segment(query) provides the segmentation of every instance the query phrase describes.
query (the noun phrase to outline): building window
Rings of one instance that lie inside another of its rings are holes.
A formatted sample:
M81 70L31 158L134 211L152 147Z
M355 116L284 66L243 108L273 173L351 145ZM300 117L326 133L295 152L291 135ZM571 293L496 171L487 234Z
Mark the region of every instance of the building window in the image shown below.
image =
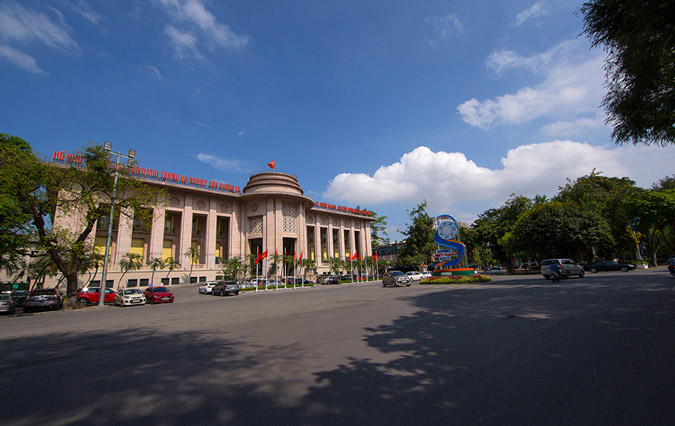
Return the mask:
M161 278L161 284L164 285L169 285L169 278Z
M179 278L177 277L173 278L171 278L171 284L174 285L178 285L179 283Z
M140 281L139 286L143 287L147 287L149 284L149 279L145 278L144 279L140 279Z
M136 279L128 279L127 283L127 287L137 287L138 280Z
M205 276L201 276L200 278L199 276L199 281L200 283L205 282L206 282L206 278Z
M260 216L249 217L249 225L250 233L261 234L262 234L263 230L263 218L264 217Z
M294 233L296 232L296 221L298 213L297 203L283 202L282 206L283 224L283 232Z
M197 283L198 278L196 277L190 277L190 281L191 285L193 283Z

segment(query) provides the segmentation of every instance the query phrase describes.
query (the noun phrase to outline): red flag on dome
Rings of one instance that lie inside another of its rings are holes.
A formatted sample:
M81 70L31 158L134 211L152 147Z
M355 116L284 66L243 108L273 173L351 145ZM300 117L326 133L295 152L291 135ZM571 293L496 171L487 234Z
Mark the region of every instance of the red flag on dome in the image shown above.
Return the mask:
M275 160L274 160L269 163L266 164L272 169L275 169Z

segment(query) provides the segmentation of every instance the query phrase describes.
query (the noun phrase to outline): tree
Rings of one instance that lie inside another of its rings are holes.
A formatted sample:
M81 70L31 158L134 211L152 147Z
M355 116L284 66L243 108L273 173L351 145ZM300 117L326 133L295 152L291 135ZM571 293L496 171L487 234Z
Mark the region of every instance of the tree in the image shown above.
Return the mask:
M341 275L343 270L344 270L344 260L338 257L334 257L329 259L329 269L333 274L337 276Z
M191 276L193 269L194 264L198 263L200 259L200 255L199 248L196 246L191 246L185 251L184 255L190 262L190 270L189 277L191 280Z
M117 287L121 286L122 280L125 274L129 271L133 271L138 270L142 267L143 263L142 259L142 255L135 253L127 253L119 262L120 267L123 272Z
M657 191L659 191L671 189L675 189L675 175L670 175L672 176L666 176L658 181L658 182L652 185L652 190Z
M67 281L67 306L77 307L78 277L83 263L93 250L88 241L97 219L108 214L111 206L121 213L128 216L160 204L160 200L165 197L164 192L136 179L131 178L127 168L110 168L109 153L97 145L88 146L80 154L81 162L74 162L69 165L49 163L40 160L25 143L3 136L0 140L0 185L3 189L3 204L9 199L9 205L18 208L30 220L22 226L30 234L35 248L48 254ZM60 225L60 217L78 218L66 226ZM23 250L19 246L13 245L11 250ZM120 175L115 186L115 174ZM115 187L117 196L113 198Z
M411 223L406 224L407 229L402 232L406 237L405 246L398 254L398 258L399 264L406 265L419 265L430 261L432 254L436 251L436 246L434 242L434 219L426 213L427 202L423 201L412 210L407 212Z
M584 33L590 40L593 47L603 46L608 55L605 64L606 80L608 91L602 103L608 114L608 121L614 125L612 136L617 144L626 142L665 145L675 143L675 48L675 3L671 1L633 0L595 0L584 3L580 10L584 20Z
M378 216L376 212L371 212L371 217L377 218L370 224L371 232L371 241L373 246L378 246L390 243L390 240L386 231L387 224L387 216Z
M558 202L549 202L549 203L537 206L523 214L513 228L513 236L505 236L505 243L528 250L538 260L549 257L558 257L581 258L588 253L611 246L611 235L608 224L598 213L588 210L581 210L577 205Z
M281 255L276 252L272 255L270 257L270 263L268 272L269 276L276 276L279 269L279 264L282 263L283 259L283 255Z
M169 270L168 271L167 276L164 278L168 279L170 274L174 269L178 269L180 267L180 263L175 259L173 257L169 257L164 260L165 267Z
M153 257L155 258L151 258L148 264L152 269L151 281L154 285L154 274L157 268L158 269L164 269L165 265L165 263L163 259L159 257Z
M675 252L675 246L673 242L675 239L675 189L669 189L660 191L650 190L643 190L640 195L631 199L632 211L635 217L639 218L639 222L637 226L643 236L643 242L645 242L651 256L653 265L658 265L657 256L660 248L664 245L668 247L671 253Z
M303 274L303 278L306 279L307 274L309 270L313 271L316 267L315 262L310 258L303 258L301 264L304 272Z
M225 264L225 268L222 270L224 275L233 280L238 281L241 279L244 279L246 272L247 266L246 262L242 261L239 257L233 257L227 260L221 258L221 263Z

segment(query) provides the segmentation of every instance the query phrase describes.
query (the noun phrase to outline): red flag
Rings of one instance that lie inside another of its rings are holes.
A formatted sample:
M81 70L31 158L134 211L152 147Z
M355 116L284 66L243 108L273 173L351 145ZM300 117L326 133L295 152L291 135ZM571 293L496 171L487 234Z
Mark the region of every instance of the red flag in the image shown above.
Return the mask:
M303 252L302 250L299 258L301 261L303 258Z
M284 247L284 250L283 263L286 264L286 250Z
M375 262L377 262L378 258L378 256L376 252L374 255Z
M266 251L262 254L262 259L264 259L264 258L268 257L268 250L264 250Z
M278 254L278 250L276 248L275 250L275 256L279 255Z
M275 169L275 160L274 160L269 163L266 164L272 169Z

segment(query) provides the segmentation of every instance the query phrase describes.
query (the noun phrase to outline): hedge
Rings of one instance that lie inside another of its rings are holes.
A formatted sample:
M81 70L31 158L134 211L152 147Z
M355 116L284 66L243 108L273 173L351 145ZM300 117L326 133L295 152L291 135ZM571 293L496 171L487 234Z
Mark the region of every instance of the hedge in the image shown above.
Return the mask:
M473 275L463 276L434 276L420 280L420 284L465 284L486 282L490 282L493 280L489 276L478 274Z

